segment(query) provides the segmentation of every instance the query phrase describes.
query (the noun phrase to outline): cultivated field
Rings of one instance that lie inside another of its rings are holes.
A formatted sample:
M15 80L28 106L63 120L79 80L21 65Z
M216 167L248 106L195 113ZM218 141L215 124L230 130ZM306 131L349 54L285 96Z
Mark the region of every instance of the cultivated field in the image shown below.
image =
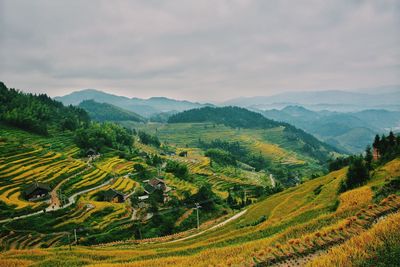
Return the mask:
M9 251L1 255L0 261L3 265L17 263L25 264L36 263L43 266L50 264L61 266L99 265L104 266L241 266L251 266L258 262L263 263L283 263L294 266L298 263L320 266L325 263L342 263L349 264L347 254L354 253L359 261L373 261L377 255L385 255L385 249L382 245L382 240L389 241L393 247L399 246L400 234L398 227L399 214L389 215L400 209L400 197L395 195L388 196L381 200L375 199L375 192L391 179L400 176L400 159L396 159L376 171L367 185L339 195L337 191L340 182L346 174L346 168L310 181L267 198L253 205L239 218L221 227L194 237L180 241L167 243L168 237L153 240L151 243L139 243L123 242L93 247L73 247L71 253L66 246L61 249ZM357 248L347 250L357 243ZM327 248L334 248L326 253Z

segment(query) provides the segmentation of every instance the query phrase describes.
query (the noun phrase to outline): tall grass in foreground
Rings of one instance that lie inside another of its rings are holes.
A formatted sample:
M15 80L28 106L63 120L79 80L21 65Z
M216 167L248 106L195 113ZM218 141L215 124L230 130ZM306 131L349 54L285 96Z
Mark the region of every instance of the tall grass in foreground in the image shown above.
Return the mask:
M326 253L326 254L316 258L306 266L400 266L400 214L398 211L397 213L390 215L384 220L380 221L369 230L362 233L350 239L341 245L333 248Z

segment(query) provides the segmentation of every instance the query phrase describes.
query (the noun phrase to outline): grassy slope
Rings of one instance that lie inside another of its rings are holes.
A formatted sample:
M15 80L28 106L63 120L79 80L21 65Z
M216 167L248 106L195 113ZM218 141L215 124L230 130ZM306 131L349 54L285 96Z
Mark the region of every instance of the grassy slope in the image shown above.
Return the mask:
M308 177L312 174L323 170L323 166L314 159L301 152L303 144L297 140L292 140L286 137L282 127L267 129L235 129L221 125L217 125L210 123L188 123L166 124L156 124L136 125L132 127L140 128L154 134L157 134L161 140L183 147L187 146L192 147L197 147L199 138L205 141L210 141L218 138L223 140L232 141L239 141L247 147L254 153L260 153L266 158L273 162L277 166L283 164L292 170L292 172L301 172L302 175Z
M273 259L284 259L297 254L311 253L330 244L335 244L366 232L373 220L387 212L400 209L400 198L390 197L374 206L372 186L377 189L389 180L400 175L400 159L396 159L375 172L372 179L364 186L345 193L339 196L336 192L340 180L344 177L346 170L340 170L323 177L315 179L272 196L250 207L247 213L241 218L225 226L188 240L172 243L163 243L143 244L139 246L121 245L92 248L76 247L70 253L66 248L43 250L15 251L7 252L0 257L0 262L27 261L39 262L39 266L48 266L53 263L62 266L78 266L84 264L104 264L101 266L164 266L169 265L186 266L190 265L203 266L220 264L224 265L229 264L250 265L255 261L267 261ZM249 226L263 215L267 217L266 221L254 226ZM389 230L392 240L400 240L398 231Z

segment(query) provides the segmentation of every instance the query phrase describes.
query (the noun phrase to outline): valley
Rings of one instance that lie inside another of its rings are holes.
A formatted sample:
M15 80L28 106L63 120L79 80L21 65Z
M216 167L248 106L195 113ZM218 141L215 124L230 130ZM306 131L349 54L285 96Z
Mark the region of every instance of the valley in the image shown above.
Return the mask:
M310 266L349 264L350 245L358 241L360 254L356 260L361 264L373 261L376 255L386 260L393 253L398 253L398 225L400 202L398 182L400 175L399 137L392 134L370 140L374 154L348 156L292 125L267 119L258 113L235 107L204 107L173 114L166 123L130 120L98 122L87 116L81 108L71 106L66 107L53 100L9 90L4 85L2 95L18 98L16 102L9 101L5 107L16 112L5 111L0 127L0 266L189 266L294 266L298 264ZM46 131L36 128L26 128L29 123L19 124L18 112L30 106L30 121L33 126L37 120ZM108 118L115 116L135 116L106 105ZM376 241L373 249L365 243L372 239ZM48 109L46 118L37 110ZM391 250L382 244L382 240L391 246Z

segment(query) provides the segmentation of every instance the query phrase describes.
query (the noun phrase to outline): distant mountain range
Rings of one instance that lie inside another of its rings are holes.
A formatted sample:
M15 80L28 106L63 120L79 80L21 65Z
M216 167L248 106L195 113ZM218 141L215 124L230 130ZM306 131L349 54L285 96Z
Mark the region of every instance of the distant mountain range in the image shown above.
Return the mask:
M322 140L341 149L350 153L358 153L364 150L376 134L387 134L389 130L400 131L400 112L396 111L378 110L366 110L355 112L347 112L345 113L325 111L312 111L300 106L288 106L280 110L276 109L260 111L265 117L275 120L289 123L310 133Z
M326 91L287 92L271 96L267 96L245 97L233 99L222 103L224 105L231 105L264 110L273 108L280 109L290 105L300 105L312 110L325 110L346 112L357 111L368 109L382 109L400 111L400 86L386 86L382 87L369 88L353 92L336 90Z
M61 97L54 98L66 105L78 105L85 100L93 100L99 103L107 103L129 111L134 112L144 117L148 118L156 114L174 111L178 112L190 109L206 106L202 104L188 101L183 101L171 99L163 97L153 97L148 99L132 98L114 95L93 89L84 89L86 90L77 91Z
M266 117L274 120L289 123L313 135L329 144L349 153L360 153L376 134L386 133L390 130L400 131L400 86L386 86L360 90L351 92L347 91L338 91L288 92L272 96L250 97L238 98L218 104L221 106L239 106L262 114ZM90 102L84 102L83 106L95 120L121 120L144 121L167 122L170 117L180 112L213 105L187 101L176 100L163 97L153 97L148 99L132 98L115 95L92 89L84 89L55 99L67 104L77 105L86 100L94 100ZM100 105L106 103L110 105Z

